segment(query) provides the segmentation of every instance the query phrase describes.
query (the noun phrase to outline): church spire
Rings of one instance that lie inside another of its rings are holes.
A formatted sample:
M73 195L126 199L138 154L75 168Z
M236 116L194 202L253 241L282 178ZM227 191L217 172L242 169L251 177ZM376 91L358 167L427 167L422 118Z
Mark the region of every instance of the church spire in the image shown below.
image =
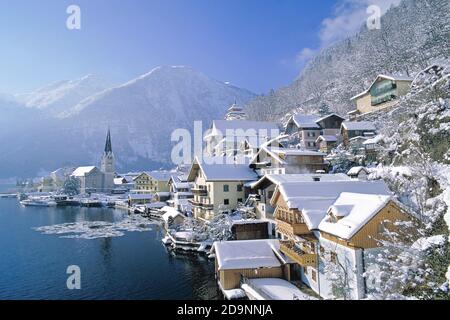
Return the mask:
M111 138L110 130L108 127L108 131L105 145L105 152L106 154L111 153L112 153L112 149Z

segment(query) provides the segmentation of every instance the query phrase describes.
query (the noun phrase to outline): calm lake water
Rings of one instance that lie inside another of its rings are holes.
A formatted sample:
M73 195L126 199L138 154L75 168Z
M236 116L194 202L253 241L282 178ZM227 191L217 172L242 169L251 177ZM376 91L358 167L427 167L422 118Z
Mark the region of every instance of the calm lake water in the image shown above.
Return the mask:
M214 264L205 257L194 254L176 254L168 252L161 242L162 232L160 225L150 225L147 231L135 232L121 230L123 236L89 239L84 239L75 234L76 238L60 238L68 234L44 234L34 228L57 225L55 230L50 227L46 230L57 232L69 226L76 229L87 224L87 230L102 233L102 228L89 227L89 221L101 221L109 223L120 223L128 219L124 212L112 209L76 208L54 208L22 207L16 199L0 199L0 299L218 299L218 293L214 278ZM78 265L81 269L81 290L69 290L66 285L67 277L66 270L69 265Z

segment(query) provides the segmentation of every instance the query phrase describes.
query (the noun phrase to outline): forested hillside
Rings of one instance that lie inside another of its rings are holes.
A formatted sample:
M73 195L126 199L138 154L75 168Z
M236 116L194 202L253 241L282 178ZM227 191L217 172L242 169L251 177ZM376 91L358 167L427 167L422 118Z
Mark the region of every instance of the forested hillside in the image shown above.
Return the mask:
M391 8L381 19L381 30L370 30L364 25L359 33L322 51L306 67L295 82L287 87L258 98L251 102L247 107L247 111L253 119L266 120L280 120L293 111L298 112L314 113L325 104L330 110L345 114L354 108L349 99L367 88L377 74L393 74L414 76L421 70L431 64L434 59L448 57L450 50L450 6L448 0L403 0L399 6Z

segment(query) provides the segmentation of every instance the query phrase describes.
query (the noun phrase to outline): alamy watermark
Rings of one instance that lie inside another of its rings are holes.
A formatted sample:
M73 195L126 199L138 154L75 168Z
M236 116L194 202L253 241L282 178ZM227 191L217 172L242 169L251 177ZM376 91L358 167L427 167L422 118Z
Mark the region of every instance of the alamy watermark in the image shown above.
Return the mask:
M171 152L171 161L176 165L191 163L195 157L199 162L207 164L245 164L245 157L239 157L243 150L243 144L246 140L250 146L260 146L266 144L280 136L280 129L263 129L250 128L244 129L240 128L232 129L227 129L223 132L216 128L212 130L208 129L204 134L201 121L194 121L193 137L190 130L180 128L173 131L171 137L171 142L176 143Z
M67 17L66 24L67 29L72 30L80 30L81 28L81 8L77 5L71 5L67 7L66 12L69 16Z
M70 275L67 279L66 284L68 289L71 290L80 290L81 288L81 270L79 266L75 265L71 265L67 267L66 273Z
M371 5L367 8L366 13L370 16L367 18L366 25L368 29L369 30L380 30L381 28L381 9L379 6L375 5Z

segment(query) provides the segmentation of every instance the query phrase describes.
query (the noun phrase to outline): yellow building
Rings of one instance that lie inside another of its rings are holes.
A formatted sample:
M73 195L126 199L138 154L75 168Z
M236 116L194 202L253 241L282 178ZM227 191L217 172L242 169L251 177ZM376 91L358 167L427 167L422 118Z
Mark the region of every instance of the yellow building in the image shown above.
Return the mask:
M378 75L374 81L368 89L350 99L356 104L356 109L350 112L349 115L351 119L364 114L390 108L398 102L398 98L405 95L410 91L410 87L412 82L412 78L399 76L383 75Z
M245 184L250 181L254 181L258 179L257 174L246 164L228 164L229 158L218 157L216 158L209 158L202 162L196 158L192 166L188 176L188 182L194 182L194 186L191 191L194 195L194 199L190 199L193 209L193 214L195 218L210 220L214 215L222 211L231 211L236 209L239 203L244 203L247 195Z
M134 177L135 189L131 192L140 194L151 193L153 194L163 192L169 192L169 187L168 182L171 176L171 173L166 171L152 171L150 172L143 172L135 178Z

